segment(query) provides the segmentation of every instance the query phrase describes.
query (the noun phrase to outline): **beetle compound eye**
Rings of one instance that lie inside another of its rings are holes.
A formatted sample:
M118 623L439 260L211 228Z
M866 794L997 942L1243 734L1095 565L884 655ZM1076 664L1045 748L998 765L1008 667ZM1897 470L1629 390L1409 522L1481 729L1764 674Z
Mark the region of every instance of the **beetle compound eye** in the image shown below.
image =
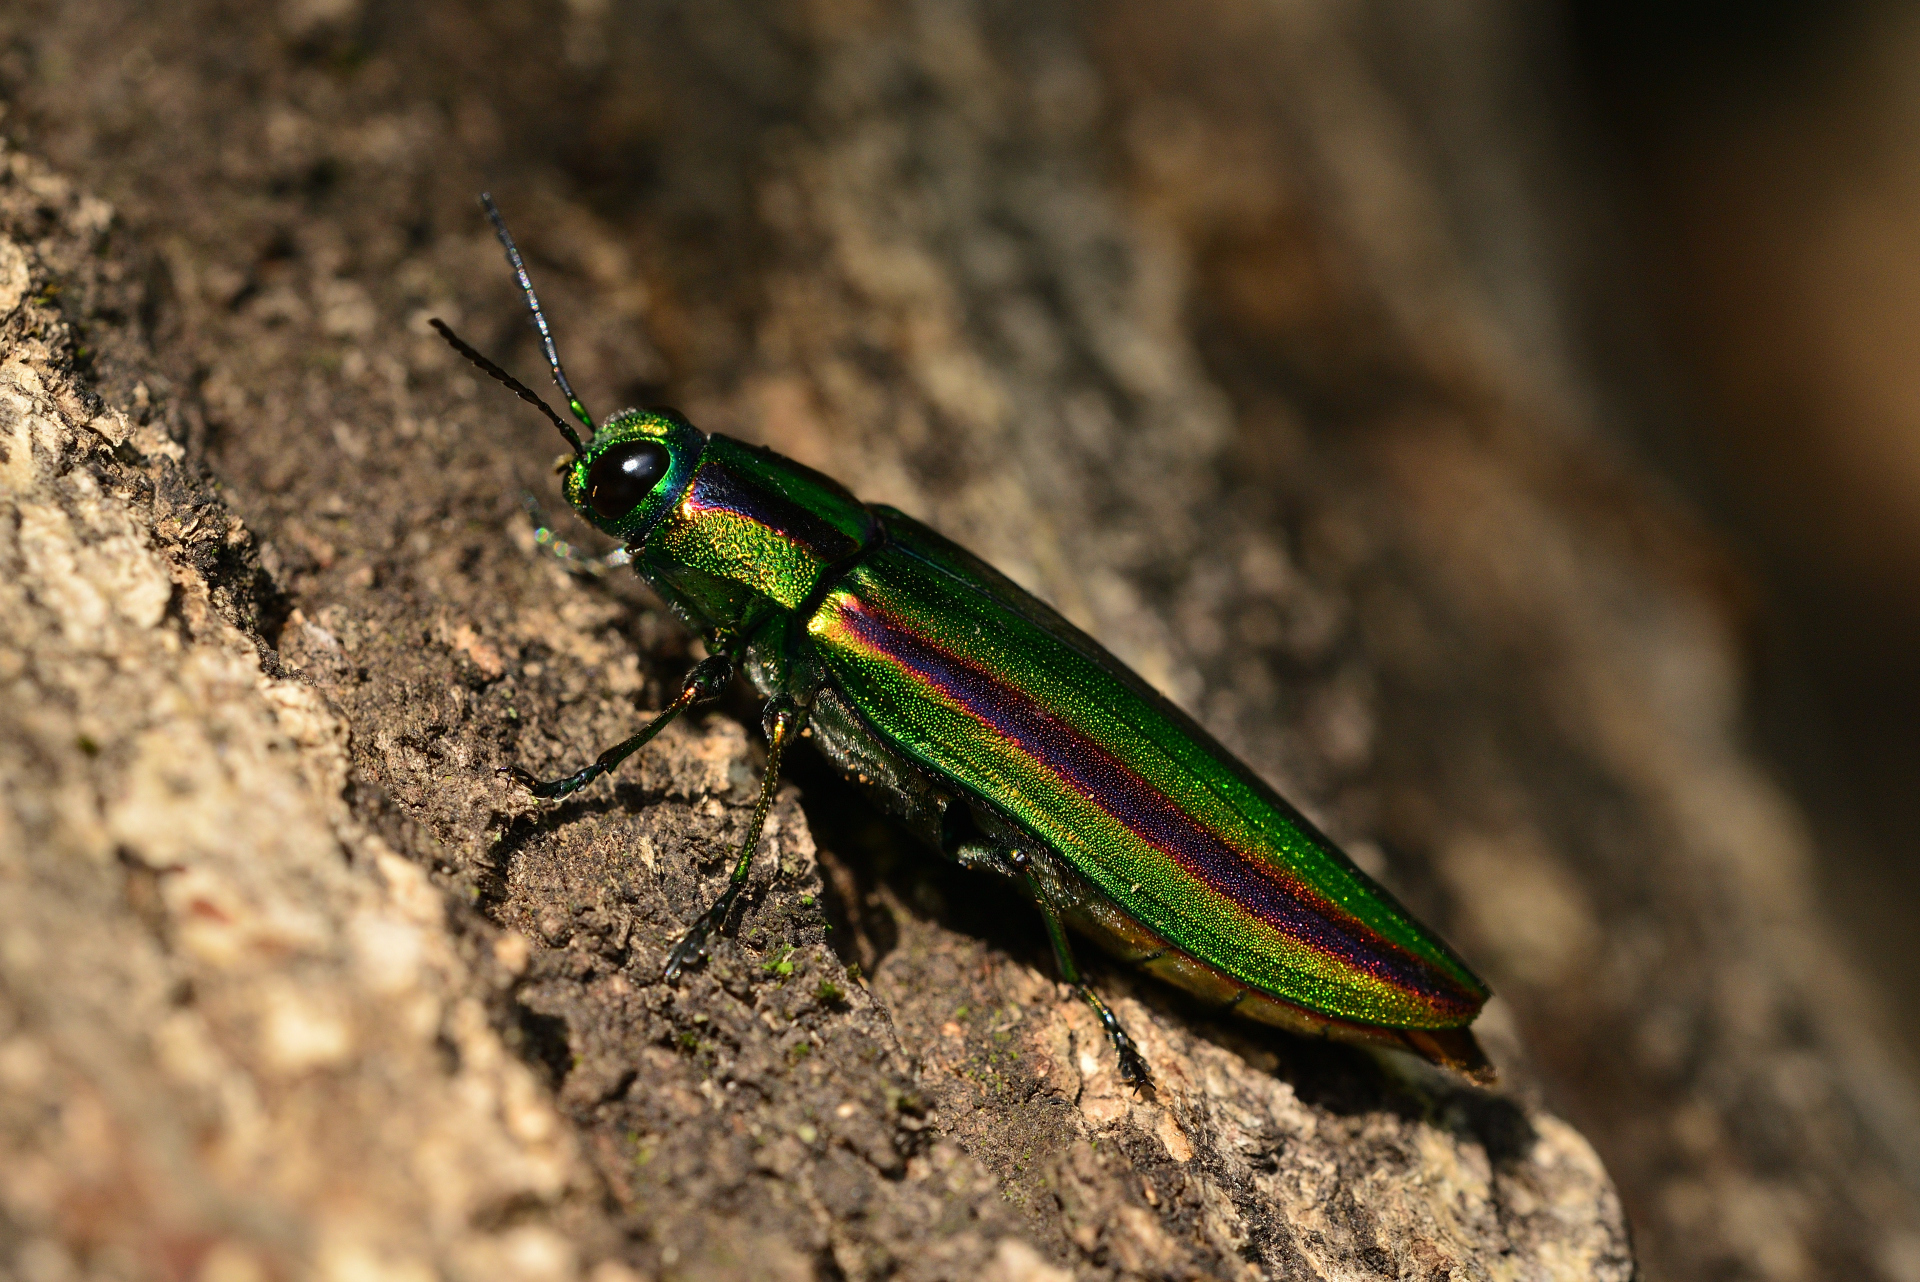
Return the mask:
M669 453L664 446L652 440L636 440L617 445L609 449L592 464L587 477L587 497L594 512L603 518L612 520L621 518L644 500L669 469Z

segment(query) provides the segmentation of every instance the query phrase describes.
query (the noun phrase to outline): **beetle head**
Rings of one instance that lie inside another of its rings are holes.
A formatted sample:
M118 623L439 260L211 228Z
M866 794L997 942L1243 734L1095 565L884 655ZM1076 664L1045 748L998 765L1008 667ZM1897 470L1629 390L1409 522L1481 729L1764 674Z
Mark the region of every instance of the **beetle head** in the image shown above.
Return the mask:
M603 531L630 542L638 538L685 488L707 438L675 410L626 410L607 419L584 452L564 464L566 499L582 517Z
M622 411L597 427L568 382L546 319L514 240L489 195L479 197L525 298L554 381L575 418L592 436L585 444L577 431L534 392L465 342L437 317L429 322L456 351L546 415L570 446L574 455L561 464L567 500L591 525L629 542L637 540L686 485L707 438L673 409Z

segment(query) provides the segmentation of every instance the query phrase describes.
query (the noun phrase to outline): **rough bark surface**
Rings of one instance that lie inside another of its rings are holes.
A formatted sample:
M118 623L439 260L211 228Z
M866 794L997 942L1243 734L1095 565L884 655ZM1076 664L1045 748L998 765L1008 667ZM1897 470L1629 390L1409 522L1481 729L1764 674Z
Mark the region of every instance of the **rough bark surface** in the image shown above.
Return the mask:
M62 4L1 17L0 79L25 140L0 178L1 452L0 712L0 1264L22 1277L623 1278L1628 1277L1622 1201L1576 1119L1612 1165L1657 1276L1913 1276L1912 1099L1805 896L1806 836L1738 745L1734 650L1697 542L1610 447L1573 353L1551 336L1554 283L1501 166L1521 157L1484 118L1415 128L1421 86L1391 72L1396 47L1465 69L1496 61L1497 13L1421 33L1353 11L1209 0L1170 31L1163 7L895 3L372 7L308 0L275 10ZM1039 590L1206 721L1458 943L1505 996L1482 1022L1512 1086L1486 1095L1399 1064L1210 1021L1154 985L1098 972L1164 1082L1153 1103L1123 1093L1089 1016L1054 986L1039 929L998 887L943 869L804 764L776 808L740 927L677 989L655 981L666 947L719 885L760 761L745 702L674 727L608 786L542 809L496 773L579 763L666 701L690 642L633 583L579 581L535 554L518 502L558 443L425 330L436 313L527 374L536 357L472 192L485 181L514 219L589 405L666 399L707 427L765 442L935 523Z

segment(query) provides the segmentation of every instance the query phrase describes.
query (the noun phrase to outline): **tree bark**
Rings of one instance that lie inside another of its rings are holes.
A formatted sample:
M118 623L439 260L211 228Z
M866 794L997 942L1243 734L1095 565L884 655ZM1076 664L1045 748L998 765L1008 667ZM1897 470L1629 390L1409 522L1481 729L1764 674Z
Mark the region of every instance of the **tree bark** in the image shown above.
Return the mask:
M1806 835L1737 742L1738 668L1710 557L1613 444L1577 351L1526 319L1561 302L1526 192L1474 205L1461 161L1522 165L1495 112L1434 127L1388 56L1398 40L1477 67L1498 13L1425 35L1312 6L1019 6L925 3L365 9L309 2L276 13L62 4L10 18L5 82L27 136L0 191L5 482L0 894L0 1244L20 1276L455 1278L1629 1277L1622 1202L1579 1122L1618 1174L1652 1273L1894 1276L1913 1243L1911 1099L1805 891ZM1054 984L1040 928L997 886L943 868L804 761L772 814L746 910L705 967L672 989L657 982L666 947L718 887L759 778L757 719L745 701L669 729L611 783L547 809L497 773L577 766L669 699L692 644L635 583L578 579L535 552L518 493L550 501L548 427L444 350L423 321L440 314L532 382L538 355L472 191L486 183L512 220L588 405L669 399L703 426L766 443L932 522L1032 586L1201 718L1466 951L1502 995L1481 1023L1510 1085L1477 1093L1413 1066L1214 1021L1152 983L1095 967L1163 1082L1153 1102L1123 1092L1089 1014Z

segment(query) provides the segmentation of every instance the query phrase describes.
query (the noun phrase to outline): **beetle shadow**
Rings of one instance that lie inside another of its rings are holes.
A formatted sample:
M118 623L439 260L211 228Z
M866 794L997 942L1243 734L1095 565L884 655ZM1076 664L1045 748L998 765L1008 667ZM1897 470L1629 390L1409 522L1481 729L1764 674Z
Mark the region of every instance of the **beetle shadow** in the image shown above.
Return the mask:
M900 823L878 811L813 753L790 757L785 769L802 790L801 803L819 851L830 945L843 962L869 973L900 943L894 912L901 909L988 944L1051 977L1056 967L1041 916L1010 883L991 874L963 869L928 849ZM1537 1138L1521 1104L1509 1096L1459 1081L1408 1056L1393 1056L1398 1064L1359 1048L1223 1017L1184 993L1114 961L1081 940L1075 952L1089 981L1104 997L1130 996L1169 1023L1177 1024L1286 1082L1305 1104L1341 1116L1384 1112L1468 1131L1478 1139L1496 1165L1528 1154ZM1010 895L1020 906L1009 912Z

